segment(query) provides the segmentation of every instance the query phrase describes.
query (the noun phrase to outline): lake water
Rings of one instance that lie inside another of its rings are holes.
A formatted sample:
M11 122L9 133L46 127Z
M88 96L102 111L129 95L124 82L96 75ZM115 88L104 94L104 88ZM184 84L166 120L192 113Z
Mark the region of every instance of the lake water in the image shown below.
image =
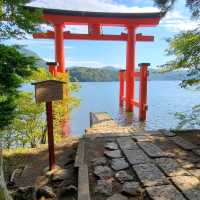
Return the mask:
M119 99L119 82L90 82L80 83L81 87L80 92L72 94L82 100L81 101L80 107L74 109L72 113L70 122L71 130L71 135L80 135L84 133L85 128L89 127L89 112L107 112L116 120L123 124L127 124L135 126L141 126L147 129L173 128L177 125L177 121L174 115L176 112L189 111L194 105L199 104L200 96L200 92L194 90L184 89L179 87L179 81L148 81L148 108L147 121L142 124L138 123L137 116L138 109L136 107L133 116L128 116L120 111L119 106L118 97ZM136 82L136 93L138 94L138 82Z

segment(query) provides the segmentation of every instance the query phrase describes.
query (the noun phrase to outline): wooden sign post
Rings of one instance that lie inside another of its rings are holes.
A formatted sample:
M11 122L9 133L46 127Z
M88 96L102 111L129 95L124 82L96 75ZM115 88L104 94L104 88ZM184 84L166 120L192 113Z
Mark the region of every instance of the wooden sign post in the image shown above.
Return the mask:
M61 100L63 99L63 85L65 82L53 80L45 80L47 81L43 81L34 83L32 84L35 85L35 95L36 103L46 102L46 107L47 121L48 135L48 139L49 159L49 170L51 170L55 168L55 163L56 165L55 158L54 144L53 125L53 116L52 105L52 101Z

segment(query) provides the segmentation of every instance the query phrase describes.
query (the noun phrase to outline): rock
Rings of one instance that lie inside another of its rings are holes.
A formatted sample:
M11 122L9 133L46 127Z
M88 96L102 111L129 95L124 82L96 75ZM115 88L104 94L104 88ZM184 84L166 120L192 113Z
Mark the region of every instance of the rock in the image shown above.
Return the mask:
M96 158L92 160L93 166L104 165L108 164L107 163L107 161L105 157L98 157L100 158Z
M112 181L110 180L98 180L97 183L95 190L96 194L97 193L103 194L107 196L111 196L112 194Z
M54 173L58 170L62 169L60 166L56 165L54 169L50 171L49 168L49 166L45 167L43 171L44 175L46 175L48 177L52 176L53 174Z
M112 159L111 164L112 169L116 170L116 171L128 168L129 164L126 162L124 158L115 158L117 159Z
M94 174L100 178L101 179L107 179L111 177L112 177L112 173L111 169L107 166L96 166L94 170Z
M77 187L73 185L69 185L71 186L63 187L60 189L60 196L63 197L74 196L75 198L77 191Z
M46 176L40 176L38 177L37 178L35 184L35 185L37 188L44 187L46 184L47 186L49 182L49 178Z
M74 170L72 169L59 169L55 171L54 172L52 176L52 179L50 179L54 182L60 182L66 179L69 179L74 176L73 175Z
M113 142L110 142L106 144L105 147L106 149L113 150L118 150L118 145L117 144Z
M122 195L123 194L115 194L110 197L106 199L108 200L128 200L128 198L127 197Z
M36 192L36 199L39 199L43 197L48 198L55 198L56 196L51 187L47 186L43 186L45 187L38 188Z
M139 182L126 182L123 184L122 191L123 193L128 194L134 196L139 196L141 194L142 190L140 186Z
M125 181L129 181L133 180L133 176L129 174L125 171L120 171L116 173L115 176L115 177L119 182L124 183Z
M121 150L115 150L111 151L105 151L104 154L109 157L112 158L118 158L122 157L122 155L120 151Z
M31 186L26 186L28 187L22 187L18 188L18 190L12 194L14 200L34 200L34 196L35 188Z

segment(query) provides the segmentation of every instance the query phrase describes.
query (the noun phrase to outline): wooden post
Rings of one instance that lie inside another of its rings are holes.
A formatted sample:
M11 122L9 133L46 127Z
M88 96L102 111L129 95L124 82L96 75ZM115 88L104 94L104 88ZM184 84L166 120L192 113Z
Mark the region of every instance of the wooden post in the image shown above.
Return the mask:
M151 64L147 63L141 63L139 64L140 68L140 83L139 100L139 120L141 121L145 121L146 119L147 103L147 80L148 74L147 67Z
M48 66L49 71L55 78L57 74L57 62L48 62L46 63Z
M53 127L53 119L52 106L52 102L46 102L46 107L47 119L48 135L48 140L49 156L49 170L51 170L55 168L55 159L54 144Z
M124 96L124 88L125 74L125 70L120 70L119 73L119 79L120 85L119 100L119 104L122 108L123 104L124 98L123 100Z
M64 45L64 36L63 34L64 24L56 24L54 25L55 29L55 48L56 62L58 62L58 67L57 71L63 73L65 72L65 62Z
M135 69L135 46L136 40L135 27L129 26L131 27L127 27L128 31L127 48L126 65L126 111L128 112L132 112L133 110L133 106L131 101L134 99L134 76L133 76Z

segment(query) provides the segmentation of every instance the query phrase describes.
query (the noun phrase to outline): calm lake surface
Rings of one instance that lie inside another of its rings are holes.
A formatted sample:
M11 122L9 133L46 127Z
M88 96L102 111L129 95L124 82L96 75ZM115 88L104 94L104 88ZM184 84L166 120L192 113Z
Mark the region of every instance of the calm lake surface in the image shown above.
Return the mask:
M85 129L89 127L89 112L108 112L113 118L121 123L121 124L126 125L140 126L146 129L173 128L177 126L177 121L174 115L177 112L190 111L192 107L200 102L200 92L195 90L184 89L179 87L179 81L148 81L148 108L147 121L142 124L137 121L138 114L137 116L138 109L136 107L133 116L128 115L119 110L119 104L118 100L119 96L119 82L90 82L80 83L81 87L80 91L72 95L81 99L80 107L74 109L72 113L70 122L71 130L71 135L77 136L83 134ZM136 93L138 94L138 82L136 82Z

